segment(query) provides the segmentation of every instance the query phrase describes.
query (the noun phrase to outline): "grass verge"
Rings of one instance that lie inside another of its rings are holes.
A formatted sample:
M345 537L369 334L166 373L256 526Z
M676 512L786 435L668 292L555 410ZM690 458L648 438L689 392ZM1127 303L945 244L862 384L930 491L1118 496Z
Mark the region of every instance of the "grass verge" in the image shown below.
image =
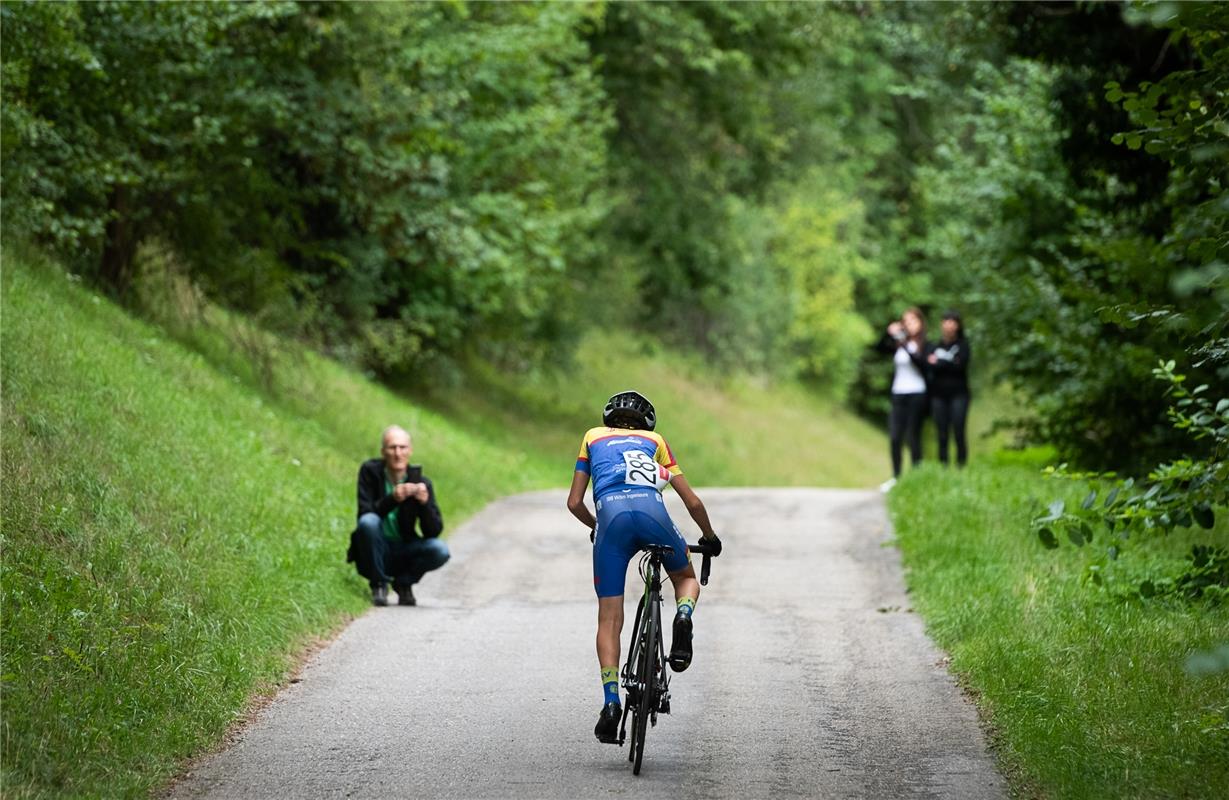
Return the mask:
M1134 590L1143 576L1179 573L1193 542L1225 541L1225 522L1214 531L1186 532L1138 543L1118 561L1105 566L1106 587L1098 588L1083 580L1087 565L1101 562L1097 548L1045 550L1030 531L1029 520L1041 503L1062 495L1073 504L1088 490L1043 480L1038 462L982 459L961 472L944 471L932 465L907 473L890 495L889 503L914 603L935 640L951 654L952 667L974 694L994 727L999 760L1018 796L1059 797L1221 797L1229 780L1229 673L1205 676L1188 675L1183 666L1189 654L1229 642L1229 611L1224 604L1140 598Z

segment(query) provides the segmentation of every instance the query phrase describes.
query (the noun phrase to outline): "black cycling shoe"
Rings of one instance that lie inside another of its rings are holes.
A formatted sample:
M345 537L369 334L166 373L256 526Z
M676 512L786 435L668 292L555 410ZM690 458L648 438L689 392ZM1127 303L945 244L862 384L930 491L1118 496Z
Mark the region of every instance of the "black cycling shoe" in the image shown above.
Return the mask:
M388 602L388 591L387 584L380 583L372 586L372 601L375 606L387 606Z
M690 665L692 658L692 634L693 624L690 617L679 613L675 618L673 625L672 645L669 657L669 663L674 672L684 672Z
M619 744L618 729L622 716L622 710L620 704L616 702L609 702L603 708L594 731L599 742L615 744Z

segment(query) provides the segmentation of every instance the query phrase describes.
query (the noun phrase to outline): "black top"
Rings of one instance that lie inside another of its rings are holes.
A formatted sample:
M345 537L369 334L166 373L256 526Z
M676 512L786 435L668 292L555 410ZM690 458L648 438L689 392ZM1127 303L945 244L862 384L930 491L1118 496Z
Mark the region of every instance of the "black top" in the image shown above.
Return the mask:
M398 504L394 497L386 491L386 475L383 459L375 458L364 462L359 469L357 485L357 518L370 511L383 518L396 508L398 529L403 541L410 541L417 537L415 526L420 526L422 537L433 538L439 536L443 529L442 515L437 504L432 482L424 476L421 481L428 486L429 498L424 504L411 496Z
M936 362L929 365L929 388L932 395L946 398L969 394L967 373L971 355L967 339L962 336L950 343L939 341L928 346L926 354L936 356Z

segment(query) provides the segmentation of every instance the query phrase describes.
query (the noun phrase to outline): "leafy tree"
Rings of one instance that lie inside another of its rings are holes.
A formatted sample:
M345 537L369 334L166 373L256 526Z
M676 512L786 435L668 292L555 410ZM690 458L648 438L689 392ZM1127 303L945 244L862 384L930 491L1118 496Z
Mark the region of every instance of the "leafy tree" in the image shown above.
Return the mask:
M1005 376L1034 399L1036 413L1030 424L1036 437L1056 443L1065 459L1102 468L1145 469L1148 462L1187 446L1165 422L1166 397L1150 374L1155 363L1192 345L1191 333L1212 323L1220 309L1213 292L1187 292L1189 256L1170 244L1172 225L1195 204L1182 166L1129 146L1107 147L1106 142L1129 124L1126 114L1098 88L1109 78L1112 86L1182 74L1208 88L1224 80L1210 50L1193 48L1183 33L1173 35L1123 17L1119 6L1070 7L1064 15L1044 14L1034 7L1015 6L1012 13L1021 52L1048 61L1060 166L1050 163L1042 171L1054 186L1047 200L1042 179L1039 212L1025 215L1024 247L1008 246L996 267L998 281L1022 289L993 292L986 305L998 321L996 341ZM1183 305L1183 319L1139 326L1141 308L1172 308ZM1195 378L1213 383L1226 377L1207 361L1195 368ZM1192 25L1222 24L1200 11ZM997 277L985 275L985 283L993 285ZM1209 190L1206 180L1195 194Z
M634 271L645 311L692 345L720 353L739 346L731 341L740 334L721 323L739 315L731 299L731 264L738 245L728 234L737 205L728 200L759 201L785 161L788 138L773 122L773 85L804 61L814 36L814 8L803 4L647 3L611 4L590 38L618 124L611 141L612 186L620 200L611 217L609 242L615 259Z
M570 278L597 258L593 234L605 215L605 135L611 120L582 32L592 25L595 9L585 6L291 3L152 4L111 3L5 4L3 58L6 231L52 246L118 296L128 291L143 242L169 248L191 277L222 302L281 324L383 371L410 370L484 340L504 355L531 355L565 338Z
M1211 530L1218 509L1229 507L1229 246L1229 206L1226 202L1224 162L1229 152L1229 35L1229 12L1217 7L1185 6L1176 8L1157 4L1139 7L1136 19L1160 24L1171 31L1169 43L1189 45L1193 57L1188 68L1173 71L1155 81L1128 88L1116 81L1106 83L1106 98L1126 110L1132 128L1113 135L1113 141L1131 151L1144 150L1165 159L1171 169L1163 202L1170 211L1165 229L1156 240L1143 240L1147 255L1169 281L1170 297L1153 295L1100 309L1101 318L1128 329L1163 330L1179 342L1197 374L1179 373L1175 358L1161 363L1152 373L1166 389L1169 421L1178 440L1169 457L1138 479L1110 473L1072 473L1064 465L1051 471L1052 475L1105 481L1111 485L1101 503L1093 490L1079 509L1067 509L1057 502L1033 523L1046 546L1055 545L1054 530L1065 531L1077 546L1092 541L1094 529L1103 528L1113 535L1105 552L1112 560L1130 536L1196 525ZM1146 596L1165 590L1197 596L1211 585L1229 587L1229 552L1223 547L1197 546L1192 553L1192 568L1185 576L1159 584L1147 580L1139 590ZM1210 375L1212 379L1188 390L1188 385ZM1181 299L1180 304L1164 302L1171 297Z
M244 98L215 77L230 55L225 42L230 32L254 21L274 18L294 10L285 4L250 5L202 4L166 5L104 2L84 4L13 3L4 5L4 89L5 203L15 211L13 223L69 255L79 269L95 275L121 295L131 282L133 257L141 241L155 234L176 235L218 196L204 179L206 166L224 167L244 141L229 126Z
M1195 70L1188 80L1216 87L1215 57L1184 34L1169 33L1124 17L1119 5L1021 5L957 8L926 23L903 16L883 30L885 53L894 48L901 63L928 51L914 97L921 135L903 170L907 194L895 194L903 217L883 239L883 285L907 284L907 274L920 271L927 282L911 289L926 302L961 301L979 338L982 368L991 367L1026 399L1031 412L1023 422L1030 437L1056 444L1065 460L1102 468L1145 469L1150 460L1179 451L1185 442L1165 421L1166 397L1150 375L1154 364L1192 345L1194 333L1213 323L1221 307L1211 272L1189 270L1190 256L1169 245L1171 223L1212 197L1194 198L1216 184L1206 175L1192 182L1141 146L1124 131L1120 148L1110 138L1129 127L1128 113L1104 97L1106 80L1122 87ZM1206 359L1193 366L1194 379L1215 383L1219 369ZM1215 40L1216 13L1200 6L1205 34ZM1201 215L1204 245L1223 222ZM954 81L932 67L946 62ZM1219 258L1201 256L1214 272ZM1161 310L1183 311L1162 319ZM984 34L988 44L971 44ZM947 113L933 114L939 102Z

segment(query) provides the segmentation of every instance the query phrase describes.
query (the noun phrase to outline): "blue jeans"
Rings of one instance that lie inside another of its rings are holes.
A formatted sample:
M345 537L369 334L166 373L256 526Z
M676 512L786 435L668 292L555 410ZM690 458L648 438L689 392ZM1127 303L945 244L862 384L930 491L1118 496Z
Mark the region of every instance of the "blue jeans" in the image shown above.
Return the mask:
M358 571L373 587L381 583L392 583L397 586L411 586L419 581L424 574L440 567L450 559L450 553L446 544L436 538L417 538L410 541L392 540L383 535L383 519L374 513L365 513L358 520L355 560Z

